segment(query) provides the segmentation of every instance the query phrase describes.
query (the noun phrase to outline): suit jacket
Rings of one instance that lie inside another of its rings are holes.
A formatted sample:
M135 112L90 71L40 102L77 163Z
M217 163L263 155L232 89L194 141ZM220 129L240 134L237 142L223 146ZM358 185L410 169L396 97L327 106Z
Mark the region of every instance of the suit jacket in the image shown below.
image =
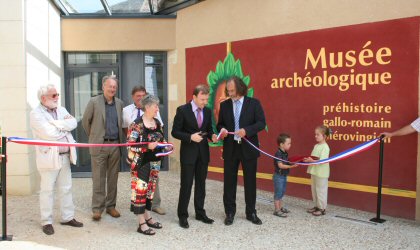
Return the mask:
M177 108L176 115L175 115L171 134L175 138L181 140L180 159L181 165L194 165L199 157L200 157L202 163L207 165L210 159L209 154L209 147L207 138L211 140L214 133L212 129L211 114L211 110L206 107L203 110L203 120L201 128L199 128L194 112L193 112L191 103L188 103ZM208 133L199 144L191 140L191 135L200 131Z
M57 115L57 120L54 119L47 111L45 107L40 104L40 105L30 112L30 124L34 138L42 140L56 141L66 136L67 141L71 143L75 142L75 141L70 131L71 131L77 127L77 122L75 118L64 119L65 116L70 115L64 107L57 107L56 111ZM59 151L57 146L36 146L36 156L37 168L40 170L54 170L59 169L62 167L59 161ZM70 161L72 164L76 164L77 156L75 147L70 147Z
M243 102L242 108L239 121L239 127L245 129L246 133L246 138L252 143L258 147L259 145L258 137L257 133L265 128L266 124L265 119L264 112L260 103L257 99L245 96ZM234 115L232 99L227 99L220 104L220 109L217 127L219 131L223 128L227 129L230 133L235 131ZM235 142L234 139L234 135L229 134L224 140L223 145L223 159L231 159L233 155L233 147ZM242 148L245 159L259 158L260 153L246 142L242 142Z
M82 125L86 133L89 138L89 143L97 143L101 144L104 143L104 139L106 127L106 123L105 96L102 94L91 98L87 106L83 115L82 121ZM122 130L122 118L123 102L119 99L115 97L114 99L117 112L118 119L119 141L121 143L124 141L125 137ZM91 155L95 155L99 154L101 147L90 147L89 150Z

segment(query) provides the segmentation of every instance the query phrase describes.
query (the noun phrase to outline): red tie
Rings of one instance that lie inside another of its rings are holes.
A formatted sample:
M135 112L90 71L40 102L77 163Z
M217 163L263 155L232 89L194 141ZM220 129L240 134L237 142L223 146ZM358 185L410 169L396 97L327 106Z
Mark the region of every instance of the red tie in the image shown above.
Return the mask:
M202 122L202 117L201 113L202 109L201 108L197 108L197 123L199 128L201 128L202 124L203 120Z

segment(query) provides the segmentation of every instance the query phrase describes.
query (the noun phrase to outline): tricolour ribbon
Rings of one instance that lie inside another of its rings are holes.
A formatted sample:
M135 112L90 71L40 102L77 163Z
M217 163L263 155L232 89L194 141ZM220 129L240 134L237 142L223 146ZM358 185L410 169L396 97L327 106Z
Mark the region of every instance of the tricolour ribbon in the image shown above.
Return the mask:
M81 147L120 147L144 145L152 142L142 142L130 143L106 144L84 143L76 143L64 142L50 141L34 139L29 138L13 137L8 137L8 142L12 142L15 143L28 145L47 146L58 146ZM162 148L169 147L172 149L168 151L163 153L157 153L156 156L166 156L172 153L173 151L173 145L174 144L165 142L166 143L159 142L157 145L158 148Z
M244 140L250 145L261 153L272 158L285 163L310 166L308 165L315 165L322 164L344 159L368 149L381 139L380 137L371 140L358 145L354 147L339 153L331 157L324 159L319 160L312 162L292 162L278 158L260 149L252 143L245 137L242 137L243 141ZM220 132L217 138L219 139L220 138L222 133ZM228 134L235 134L232 132L228 132Z

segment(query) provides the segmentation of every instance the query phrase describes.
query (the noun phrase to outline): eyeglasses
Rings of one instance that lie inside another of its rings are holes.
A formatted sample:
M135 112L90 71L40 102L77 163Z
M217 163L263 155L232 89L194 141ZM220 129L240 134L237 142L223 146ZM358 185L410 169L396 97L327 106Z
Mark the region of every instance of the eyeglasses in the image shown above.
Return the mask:
M53 99L57 97L59 97L59 93L55 93L57 94L52 94L51 96Z

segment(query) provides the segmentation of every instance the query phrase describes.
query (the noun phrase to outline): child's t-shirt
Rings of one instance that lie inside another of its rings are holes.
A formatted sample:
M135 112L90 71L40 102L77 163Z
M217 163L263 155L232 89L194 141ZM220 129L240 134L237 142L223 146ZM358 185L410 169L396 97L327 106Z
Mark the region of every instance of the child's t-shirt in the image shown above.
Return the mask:
M313 165L309 166L307 170L307 173L323 178L328 178L330 174L330 170L329 163L323 163L325 164ZM318 156L320 161L329 157L330 149L327 143L323 143L321 144L316 144L311 154L313 156Z
M279 168L277 163L280 162L286 165L290 165L291 164L287 163L274 159L274 169L276 173L281 173L279 174L287 176L289 174L290 170L291 169L283 169ZM288 153L283 151L280 149L279 148L275 154L275 157L279 158L283 160L288 160Z

